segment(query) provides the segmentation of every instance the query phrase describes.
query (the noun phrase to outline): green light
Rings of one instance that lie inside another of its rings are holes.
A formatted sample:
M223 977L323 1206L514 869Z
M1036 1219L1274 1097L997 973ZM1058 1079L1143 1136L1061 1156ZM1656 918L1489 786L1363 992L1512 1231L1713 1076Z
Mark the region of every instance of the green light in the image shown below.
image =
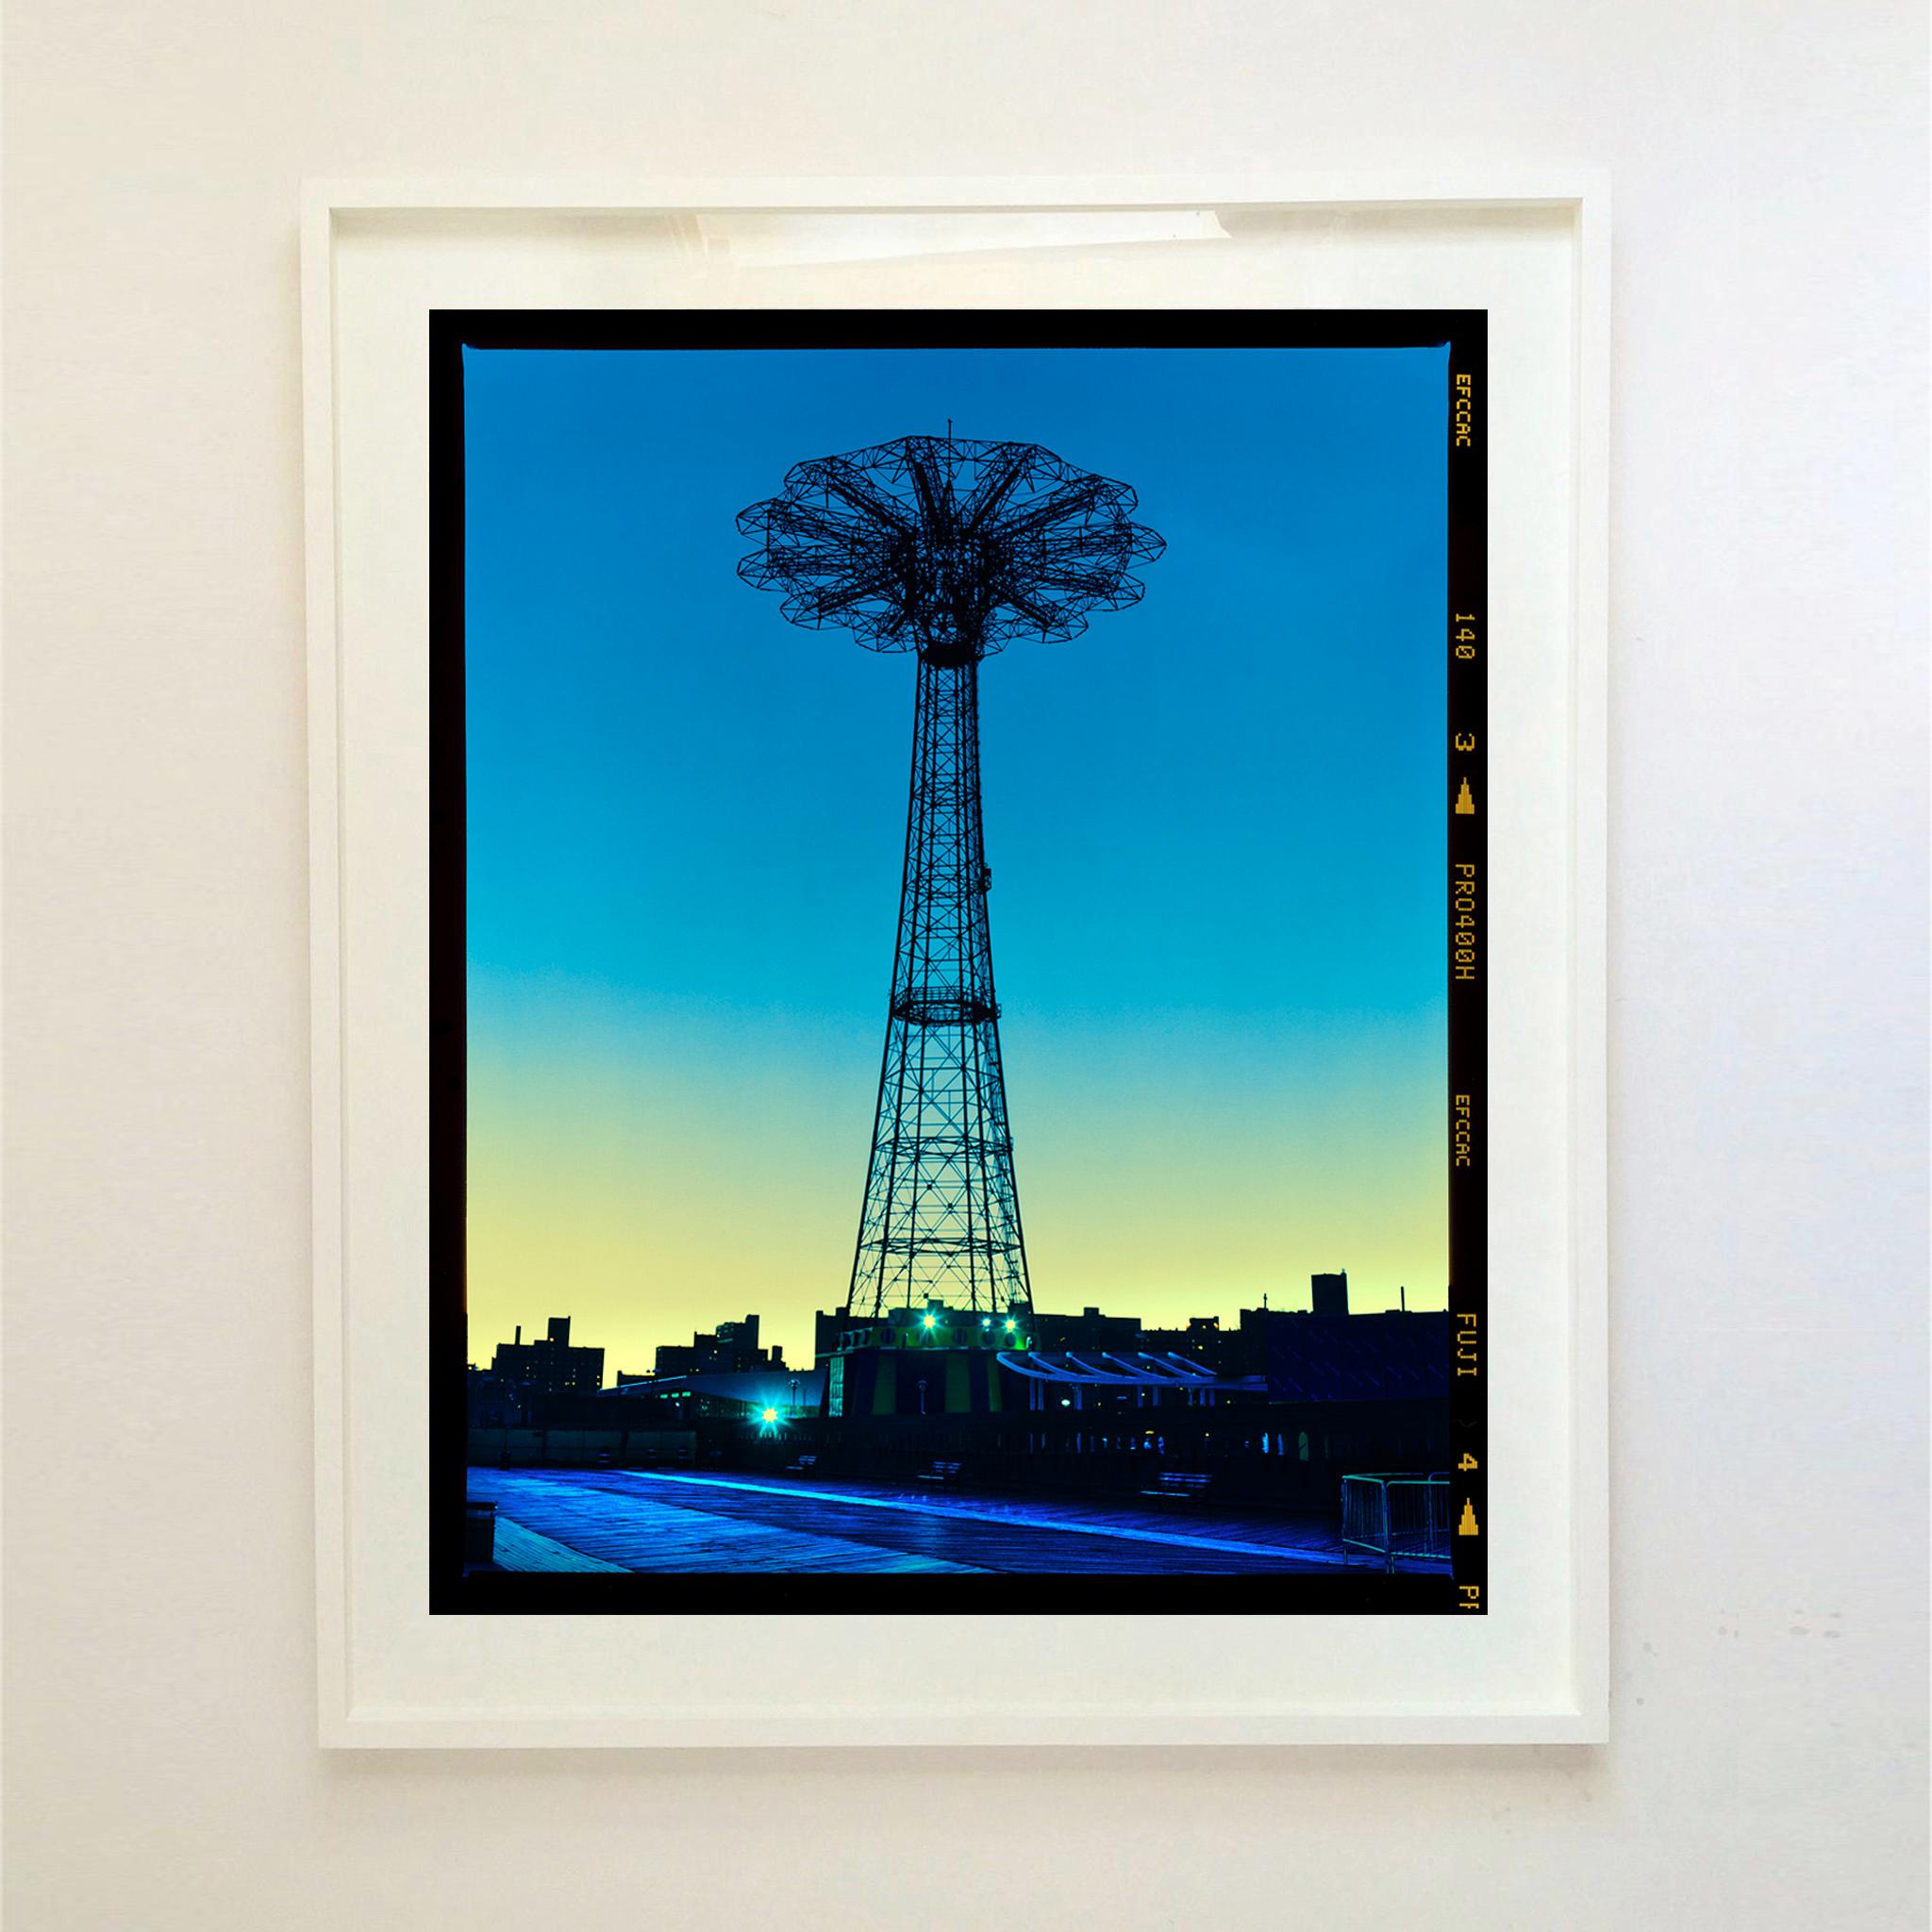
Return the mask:
M932 1312L926 1312L923 1318L923 1326L928 1330L934 1328L936 1322L936 1317Z
M762 1421L768 1424L775 1423L778 1418L778 1410L773 1407L767 1407L762 1411Z
M1007 1332L1013 1332L1016 1328L1016 1324L1014 1320L1009 1318L1005 1323L1005 1328Z

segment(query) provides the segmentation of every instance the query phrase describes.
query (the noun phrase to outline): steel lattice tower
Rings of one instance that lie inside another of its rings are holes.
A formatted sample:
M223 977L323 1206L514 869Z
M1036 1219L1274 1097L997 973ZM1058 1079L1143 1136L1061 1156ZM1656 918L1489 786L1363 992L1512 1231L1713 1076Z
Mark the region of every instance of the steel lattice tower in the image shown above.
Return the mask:
M1160 555L1161 539L1129 520L1137 500L1127 486L1076 470L1039 445L958 440L923 435L794 466L782 494L742 511L737 525L759 545L738 565L744 582L784 592L784 615L806 627L847 627L870 650L918 653L910 795L891 991L866 1190L846 1307L861 1316L930 1301L991 1315L1031 1306L1000 1051L987 901L991 879L983 846L978 745L979 660L1016 638L1068 639L1086 629L1088 609L1125 608L1143 593L1127 566Z

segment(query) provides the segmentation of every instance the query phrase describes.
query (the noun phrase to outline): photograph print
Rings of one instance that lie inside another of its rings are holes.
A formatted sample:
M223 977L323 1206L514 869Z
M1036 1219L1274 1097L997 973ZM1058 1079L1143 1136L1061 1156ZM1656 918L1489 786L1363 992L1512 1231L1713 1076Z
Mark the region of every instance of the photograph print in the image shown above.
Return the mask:
M1203 1612L1480 1615L1488 1608L1484 1169L1484 316L1478 311L439 311L432 316L430 1608L442 1613Z

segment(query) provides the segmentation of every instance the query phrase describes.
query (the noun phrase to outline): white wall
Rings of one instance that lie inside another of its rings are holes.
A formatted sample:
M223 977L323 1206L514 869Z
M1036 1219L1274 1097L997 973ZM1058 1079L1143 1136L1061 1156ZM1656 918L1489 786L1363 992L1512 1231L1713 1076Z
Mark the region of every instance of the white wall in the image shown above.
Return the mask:
M1924 30L1919 8L1867 0L13 0L8 78L10 1924L20 1932L463 1924L1910 1927L1924 1923ZM307 175L1158 172L1541 159L1611 168L1617 191L1613 896L1616 1741L1603 1752L322 1757L311 1747L303 667L298 493L296 185Z

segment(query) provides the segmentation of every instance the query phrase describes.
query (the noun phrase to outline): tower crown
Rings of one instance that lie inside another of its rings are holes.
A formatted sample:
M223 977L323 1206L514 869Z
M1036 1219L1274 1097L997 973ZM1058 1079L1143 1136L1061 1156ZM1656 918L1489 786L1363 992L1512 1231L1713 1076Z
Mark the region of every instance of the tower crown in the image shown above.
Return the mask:
M808 628L847 627L863 646L880 652L914 651L941 665L974 660L1018 638L1066 640L1084 630L1091 608L1119 609L1139 601L1144 589L1128 566L1157 558L1165 546L1158 534L1130 521L1138 501L1130 487L1077 469L1038 444L908 435L884 444L798 463L787 475L784 492L741 511L737 527L758 544L737 567L747 584L782 592L786 618Z

